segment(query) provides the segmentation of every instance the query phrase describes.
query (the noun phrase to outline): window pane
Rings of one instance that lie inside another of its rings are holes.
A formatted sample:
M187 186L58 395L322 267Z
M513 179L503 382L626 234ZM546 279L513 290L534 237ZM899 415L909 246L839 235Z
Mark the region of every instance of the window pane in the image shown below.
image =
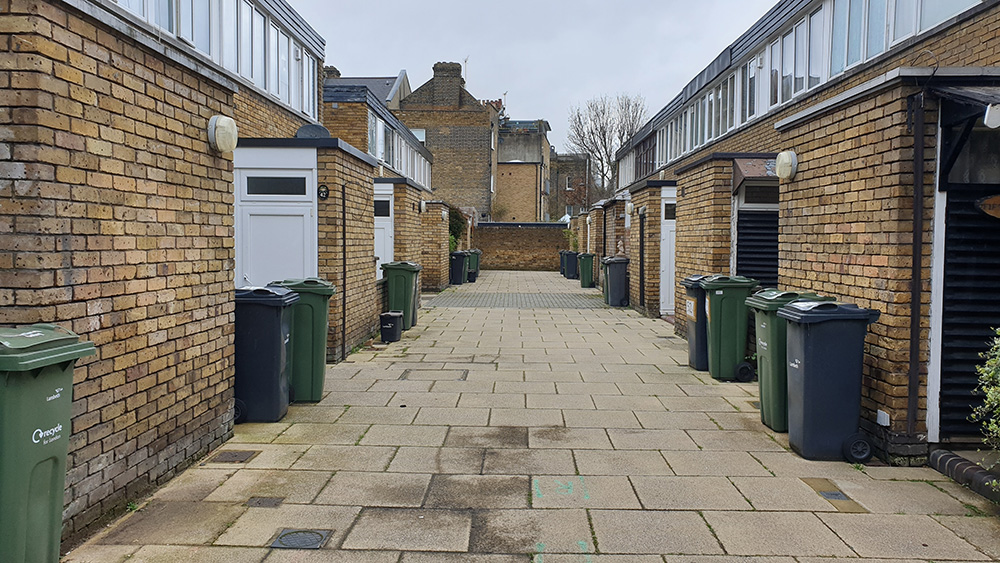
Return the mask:
M249 2L240 2L239 27L239 70L240 74L246 77L252 77L253 59L253 10Z
M211 4L205 1L193 0L193 41L197 49L205 53L211 54Z
M725 112L726 118L726 130L731 129L735 126L736 100L736 77L734 75L729 78L725 84L723 95L726 100Z
M290 103L294 109L300 110L304 109L302 96L303 90L303 59L300 46L292 45L292 54L290 62Z
M885 46L887 19L887 0L869 0L868 19L867 50L866 54L868 59L881 53L885 50Z
M796 93L802 91L805 87L807 60L807 46L806 27L805 23L801 23L795 27L795 65L794 90Z
M156 0L156 24L160 27L172 33L175 31L175 16L176 14L174 0Z
M388 200L374 200L374 217L391 217L390 203Z
M280 99L286 102L290 101L289 100L289 38L286 34L279 32L277 46L278 44L278 64L277 75L279 95Z
M835 0L833 14L833 22L831 42L831 67L830 71L831 77L840 73L845 69L846 52L847 48L848 0Z
M377 130L378 124L377 120L372 112L369 112L368 127L368 146L367 151L371 156L376 156L377 152Z
M978 4L981 0L922 0L922 8L920 20L920 31L925 30L936 25L974 5Z
M795 57L794 33L788 33L782 39L782 66L781 89L781 102L789 100L792 96L793 90L793 77Z
M663 206L663 220L676 220L676 204L667 204L666 202Z
M895 0L894 31L893 36L893 40L898 40L909 36L913 34L915 30L917 0Z
M222 58L223 66L229 70L234 72L238 71L238 29L239 21L237 13L238 7L237 0L222 0L220 17L221 23L221 38Z
M282 177L247 177L247 195L306 195L306 179L301 177L296 178Z
M822 57L824 45L824 35L823 14L821 9L810 16L809 31L809 70L808 87L811 88L820 84L822 75Z
M253 44L253 58L252 77L255 85L263 90L266 86L265 59L265 18L260 12L254 11L253 16L252 42Z
M274 95L278 95L278 72L279 66L278 37L279 33L276 26L271 25L269 29L267 47L267 83L268 91Z
M850 0L850 7L848 31L847 66L849 66L861 60L862 51L864 8L864 0Z
M180 0L180 9L179 28L178 35L193 42L193 19L192 0Z
M770 105L777 105L779 99L778 95L779 91L780 77L780 65L781 61L780 56L781 51L780 42L774 42L770 49Z
M747 113L748 117L752 117L756 115L757 87L757 65L756 59L748 65L747 96Z
M145 16L144 9L144 0L118 0L118 4L123 7L141 16Z
M715 97L714 122L713 129L714 136L717 137L723 132L726 119L723 115L725 108L726 101L723 100L723 87L721 86L716 88Z

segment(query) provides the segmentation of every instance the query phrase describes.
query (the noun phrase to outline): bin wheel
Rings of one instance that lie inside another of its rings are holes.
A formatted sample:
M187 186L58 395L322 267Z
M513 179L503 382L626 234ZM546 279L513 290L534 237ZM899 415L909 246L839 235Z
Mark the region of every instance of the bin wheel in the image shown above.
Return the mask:
M742 382L749 382L753 380L756 375L754 365L748 362L744 362L739 364L735 367L734 376L737 381Z
M247 417L247 410L245 402L239 399L235 399L234 408L234 422L237 424L245 422Z
M853 463L865 463L871 459L873 454L872 445L864 434L857 433L850 436L843 444L843 454L847 461Z

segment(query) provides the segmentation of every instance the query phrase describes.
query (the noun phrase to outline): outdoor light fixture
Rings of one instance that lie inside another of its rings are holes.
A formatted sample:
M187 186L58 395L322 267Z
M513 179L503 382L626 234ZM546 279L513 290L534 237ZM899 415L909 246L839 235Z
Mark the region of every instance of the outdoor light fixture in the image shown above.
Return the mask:
M420 202L419 209L420 213L422 213L426 212L426 201L422 200Z
M592 219L590 215L588 215L586 219L586 222L589 226L592 222Z
M794 179L798 168L798 162L796 153L793 151L785 151L778 154L776 158L776 173L779 178L786 181Z
M992 104L987 106L984 118L985 125L991 129L996 129L1000 128L1000 104Z
M238 140L238 127L235 120L226 116L216 115L211 117L208 126L208 130L209 144L212 149L223 153L232 151L236 148Z
M634 206L632 202L627 202L625 208L625 209L627 215L631 215L632 214L634 210Z

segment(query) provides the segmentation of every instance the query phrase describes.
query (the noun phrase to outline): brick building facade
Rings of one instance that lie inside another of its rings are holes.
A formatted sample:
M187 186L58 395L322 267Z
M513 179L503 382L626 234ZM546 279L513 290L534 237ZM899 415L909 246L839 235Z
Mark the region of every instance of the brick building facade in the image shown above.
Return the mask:
M501 105L500 101L484 102L476 99L465 88L461 65L457 63L436 63L433 78L415 90L400 102L400 109L394 112L409 129L421 132L425 139L424 144L435 158L434 181L435 197L456 208L475 208L480 220L487 220L491 213L497 165L497 138Z
M622 177L630 183L661 177L677 181L675 279L666 283L681 300L684 292L677 282L690 275L720 272L740 274L742 212L752 200L761 209L772 205L765 189L751 198L737 169L748 160L772 159L783 150L797 154L798 171L782 179L773 206L777 220L773 253L781 289L814 291L881 312L881 319L870 327L865 349L862 429L871 437L880 456L896 464L923 463L929 446L976 439L978 433L966 419L973 403L971 370L1000 314L984 308L974 317L962 312L961 276L975 276L978 296L995 290L996 270L954 258L953 252L971 251L980 256L997 256L988 217L976 213L975 200L996 194L1000 178L981 150L994 141L982 120L984 107L1000 100L995 89L1000 8L993 2L959 2L918 20L915 6L890 5L888 20L898 22L891 30L871 29L867 50L818 54L823 67L799 83L793 68L782 82L781 49L795 49L795 34L815 25L814 32L840 36L842 20L822 16L840 9L843 2L781 2L705 71L618 154ZM955 331L979 335L980 342L956 340ZM685 327L683 308L679 308L677 328L682 334ZM641 203L634 200L632 232ZM922 216L914 222L914 205L923 206ZM634 262L637 237L633 233L631 255ZM775 68L768 88L767 68ZM632 302L639 290L633 279Z
M548 201L548 212L552 218L556 219L568 215L572 216L588 209L590 205L597 203L590 199L591 180L589 155L583 154L562 154L554 153L551 158L551 166L550 179L551 186Z

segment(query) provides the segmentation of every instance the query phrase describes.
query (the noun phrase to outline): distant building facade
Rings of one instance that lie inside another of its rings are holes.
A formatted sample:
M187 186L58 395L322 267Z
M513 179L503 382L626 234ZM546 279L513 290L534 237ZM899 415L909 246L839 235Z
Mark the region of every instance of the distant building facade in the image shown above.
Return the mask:
M550 190L551 150L547 137L551 128L546 120L519 121L515 120L506 120L501 123L499 136L498 171L493 217L493 221L514 221L527 222L548 221L550 216L548 201Z

